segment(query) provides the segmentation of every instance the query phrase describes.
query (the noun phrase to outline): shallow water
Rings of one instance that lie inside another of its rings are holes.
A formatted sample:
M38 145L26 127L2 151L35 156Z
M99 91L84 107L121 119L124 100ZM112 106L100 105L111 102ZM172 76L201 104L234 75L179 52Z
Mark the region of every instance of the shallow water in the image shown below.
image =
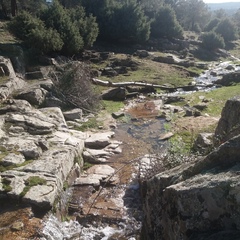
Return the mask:
M139 172L139 159L145 155L161 150L164 143L159 140L159 135L164 131L163 120L156 118L159 106L153 102L144 100L144 103L137 103L126 110L126 121L118 125L115 132L116 140L122 141L122 153L113 156L108 165L116 169L118 182L112 185L104 185L97 189L92 186L76 187L69 189L72 194L68 204L68 214L72 220L68 222L60 222L57 218L52 215L46 220L42 239L76 239L89 240L93 239L112 240L138 240L140 237L142 218L141 199L138 178Z

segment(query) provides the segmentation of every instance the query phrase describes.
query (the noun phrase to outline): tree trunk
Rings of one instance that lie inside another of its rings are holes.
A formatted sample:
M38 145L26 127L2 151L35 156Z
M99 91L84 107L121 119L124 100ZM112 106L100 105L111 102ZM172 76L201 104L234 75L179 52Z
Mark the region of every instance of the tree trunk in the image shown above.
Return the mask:
M16 0L11 0L11 13L12 17L15 17L17 14L17 4Z
M2 10L2 12L5 18L9 17L8 16L7 9L3 1L3 0L0 1L0 2Z

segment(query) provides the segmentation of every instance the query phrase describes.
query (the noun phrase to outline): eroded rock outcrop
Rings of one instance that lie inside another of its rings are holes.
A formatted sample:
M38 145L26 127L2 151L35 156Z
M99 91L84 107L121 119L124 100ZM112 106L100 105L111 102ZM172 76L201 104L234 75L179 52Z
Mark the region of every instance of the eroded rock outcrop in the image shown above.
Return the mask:
M82 132L70 128L67 121L68 119L77 124L82 118L82 110L78 108L63 113L59 106L66 105L57 101L51 102L54 87L53 82L49 79L42 79L37 82L28 82L27 87L21 88L26 85L24 80L14 87L8 82L20 80L16 76L10 61L0 57L0 67L2 67L2 76L7 78L3 89L0 85L0 96L2 99L0 110L0 193L1 199L11 200L27 204L42 210L48 210L53 206L55 201L62 191L66 182L71 185L77 177L81 182L90 182L98 176L97 180L99 184L109 177L113 170L110 166L105 166L99 167L85 176L80 176L81 168L83 164L83 150L90 152L91 158L102 160L107 159L115 153L122 152L119 147L120 143L111 139L113 132L99 133ZM105 156L99 155L98 151L103 151ZM15 99L10 95L14 93Z
M226 134L224 137L228 136L225 142L208 155L198 159L193 162L182 165L154 176L142 185L142 191L144 198L144 208L145 216L142 239L160 239L164 240L193 239L214 239L217 235L217 239L230 239L229 236L237 237L232 239L237 239L240 235L240 203L239 199L240 183L240 178L239 174L240 168L240 136L238 131L235 131L236 136ZM230 123L232 118L238 111L236 102L238 98L236 98L227 102L217 129L222 128L223 121L228 128L230 124L226 124L226 119ZM234 121L233 127L239 118Z
M221 117L219 121L219 123L215 131L214 138L214 144L217 146L233 137L240 133L240 120L239 122L240 114L240 96L237 96L233 98L228 100L225 105L222 111Z
M12 100L11 104L7 104L4 108L6 113L2 116L4 123L1 127L5 134L1 139L1 153L2 151L1 166L5 167L1 175L2 180L1 195L15 199L22 199L23 202L27 202L36 206L43 208L50 208L53 204L56 197L62 189L64 182L77 161L81 165L81 157L84 146L84 140L87 136L86 134L76 131L68 129L62 113L59 108L47 108L39 110L31 107L23 100ZM28 107L24 109L18 109L19 101ZM11 169L5 168L11 165Z

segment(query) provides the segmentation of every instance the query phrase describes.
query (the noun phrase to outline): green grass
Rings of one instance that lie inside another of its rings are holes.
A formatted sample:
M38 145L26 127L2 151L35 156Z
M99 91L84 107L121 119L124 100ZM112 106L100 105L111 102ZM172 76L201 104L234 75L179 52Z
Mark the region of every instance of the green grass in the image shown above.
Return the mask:
M35 160L28 160L23 163L21 164L14 164L9 166L5 166L7 167L1 165L1 161L0 164L0 172L4 172L8 170L12 170L12 169L20 167L25 166ZM5 154L5 155L6 156L8 153Z
M41 178L38 176L31 176L33 177L29 177L25 182L25 186L26 185L23 190L20 194L21 197L25 196L28 191L29 191L31 187L39 185L46 185L47 181L45 179Z
M5 192L10 192L12 189L11 185L10 187L11 181L9 179L5 178L3 178L2 181L3 188Z
M99 126L102 125L101 122L100 122L95 118L97 117L92 117L94 118L90 118L87 122L82 123L82 125L81 126L76 128L76 130L82 131L86 131L92 129L98 129Z
M8 21L5 21L1 20L0 23L0 44L3 43L16 43L17 41L17 39L10 33L9 32L7 29L7 25Z
M124 103L121 101L109 101L103 100L102 102L102 106L104 109L106 111L111 114L111 113L116 112L123 108L124 107Z
M152 60L147 58L145 59L141 59L137 57L131 57L132 61L138 64L138 69L133 71L129 69L127 74L120 74L114 77L101 76L100 79L102 80L116 82L135 81L139 81L156 84L161 85L165 84L169 84L173 86L183 86L187 84L193 80L189 76L189 72L200 74L201 70L196 68L185 68L181 66L173 65L162 63L156 62ZM106 62L98 64L92 64L92 67L96 69L102 69L106 67L110 64L110 60L107 60ZM119 59L123 58L122 54L115 54L115 58ZM162 55L164 54L160 52L156 52L158 53L154 53L154 56Z
M185 100L186 101L177 103L177 105L182 105L186 104L186 102L192 106L201 102L200 98L198 97L203 96L209 101L207 104L208 107L204 110L202 111L203 115L205 112L211 116L219 117L224 106L227 100L232 98L235 96L240 95L240 84L234 86L224 87L213 90L209 92L199 92L193 93L190 95L185 95Z

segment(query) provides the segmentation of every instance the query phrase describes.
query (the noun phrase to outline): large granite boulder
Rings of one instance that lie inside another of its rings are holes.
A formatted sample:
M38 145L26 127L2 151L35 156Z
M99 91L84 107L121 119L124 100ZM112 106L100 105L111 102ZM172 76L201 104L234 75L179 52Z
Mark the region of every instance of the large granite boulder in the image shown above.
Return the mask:
M237 232L239 237L240 225L240 202L239 198L240 184L240 151L239 147L240 141L240 134L220 146L206 157L197 160L191 163L184 164L171 170L160 173L142 185L142 191L144 199L144 207L145 217L143 229L143 239L161 239L165 240L170 239L174 240L183 239L206 239L213 234L218 235L218 239L229 239L225 233L229 231ZM200 236L205 236L205 238L200 238Z
M240 199L239 195L240 187L240 177L239 173L240 169L240 129L239 125L240 105L240 97L236 97L227 101L225 107L223 108L222 115L214 135L216 148L205 157L202 157L192 162L183 164L175 168L158 174L142 184L142 192L144 199L144 207L145 217L143 231L143 239L170 239L174 240L183 239L220 239L224 240L231 239L239 239L240 233Z
M240 73L239 71L237 72L233 72L223 75L224 76L220 79L214 82L217 84L224 86L230 86L232 85L240 82Z
M240 121L239 123L240 115L240 96L237 96L233 98L228 100L225 105L222 111L220 120L219 121L218 125L215 131L214 138L214 142L215 146L217 146L228 140L234 136L240 134Z
M0 85L0 99L5 99L11 94L15 91L22 88L26 85L26 82L21 78L17 77L12 65L10 59L0 56L0 76L6 78L6 81L3 81Z

